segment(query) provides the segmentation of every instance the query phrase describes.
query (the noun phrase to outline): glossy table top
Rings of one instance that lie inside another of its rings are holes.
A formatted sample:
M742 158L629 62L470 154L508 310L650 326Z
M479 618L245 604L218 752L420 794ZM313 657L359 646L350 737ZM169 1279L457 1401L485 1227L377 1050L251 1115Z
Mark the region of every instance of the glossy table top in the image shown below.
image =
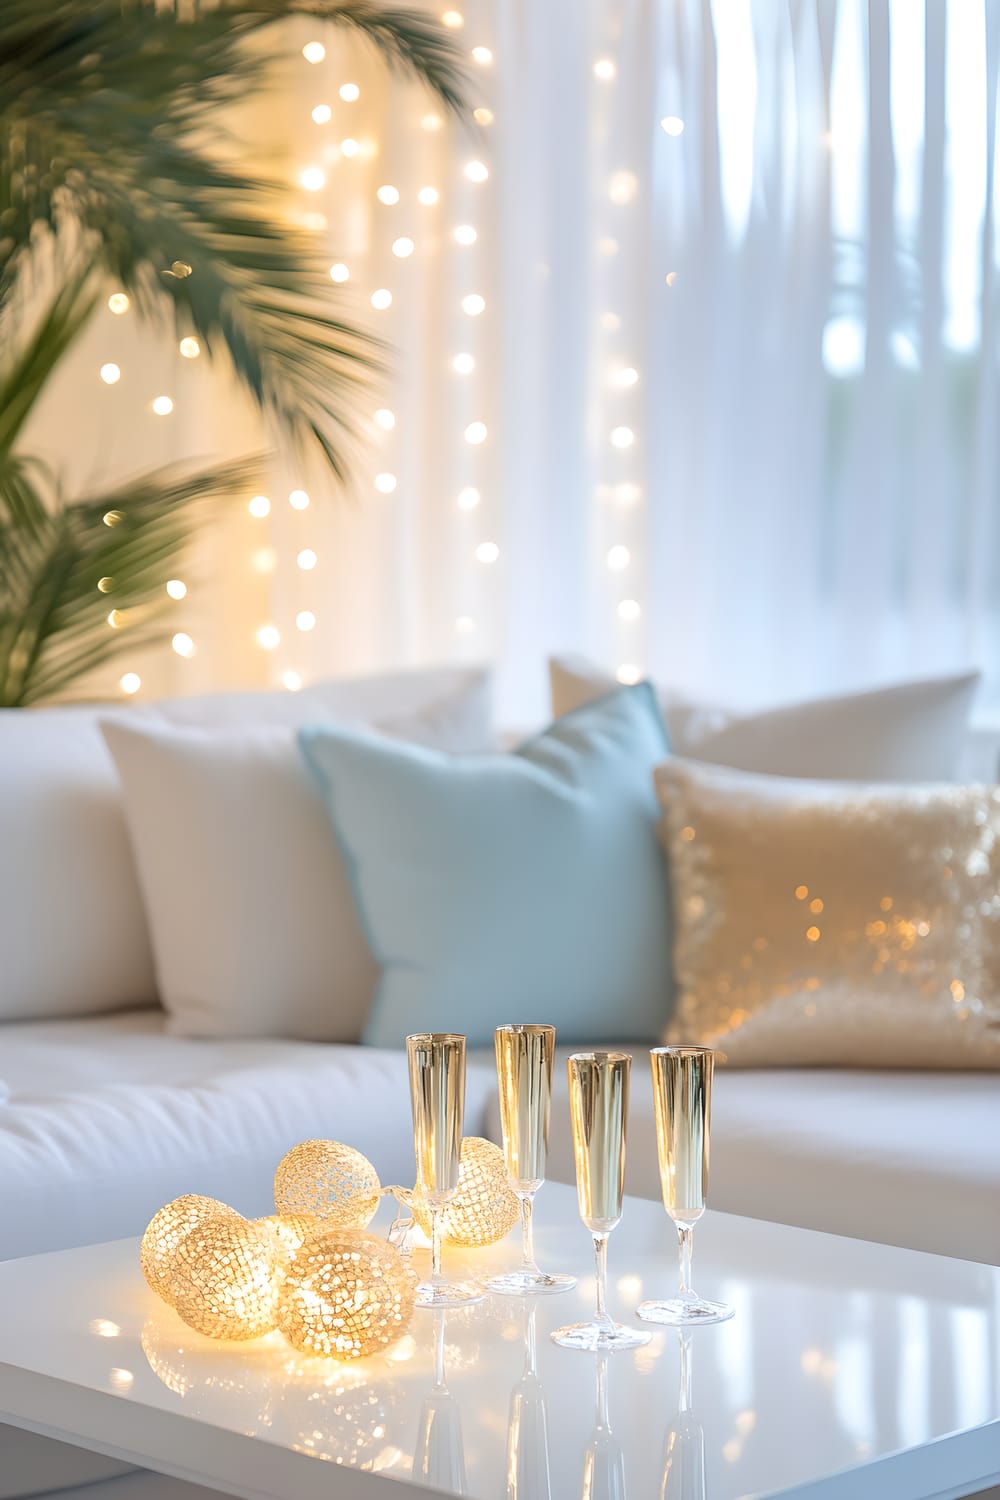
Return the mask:
M445 1317L416 1311L407 1334L388 1354L346 1366L296 1355L276 1333L250 1344L216 1344L192 1332L145 1287L133 1240L0 1264L0 1419L243 1496L390 1500L408 1487L484 1500L721 1500L782 1494L824 1500L913 1500L970 1493L1000 1479L1000 1270L724 1215L707 1215L695 1233L695 1287L736 1305L732 1321L692 1332L685 1355L676 1331L659 1329L648 1347L603 1359L554 1346L548 1332L591 1313L593 1286L589 1236L579 1223L573 1190L552 1183L541 1190L536 1207L538 1257L547 1269L573 1270L581 1279L576 1291L532 1302L496 1297ZM642 1298L671 1292L676 1278L675 1233L659 1205L630 1199L609 1253L611 1312L628 1322ZM514 1238L485 1252L446 1255L446 1267L486 1275L517 1260ZM682 1357L688 1361L690 1401L683 1398Z

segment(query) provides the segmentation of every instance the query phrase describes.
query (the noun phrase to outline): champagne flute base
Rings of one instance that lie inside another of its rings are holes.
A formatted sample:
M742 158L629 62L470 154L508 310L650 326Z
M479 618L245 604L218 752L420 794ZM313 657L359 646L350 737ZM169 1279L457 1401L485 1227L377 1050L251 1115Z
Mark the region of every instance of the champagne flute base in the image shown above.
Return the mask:
M736 1309L727 1304L709 1301L696 1296L678 1297L669 1299L646 1301L637 1308L637 1315L645 1321L670 1326L689 1327L723 1322L733 1317Z
M441 1280L428 1280L417 1284L414 1307L429 1309L433 1311L466 1306L482 1301L485 1294L479 1283Z
M550 1335L553 1342L564 1347L598 1353L613 1352L641 1347L650 1342L652 1334L609 1321L603 1322L589 1322L566 1326L556 1330Z
M514 1272L502 1274L489 1278L484 1285L489 1292L512 1296L539 1295L552 1295L566 1292L576 1286L576 1278L562 1274L550 1274L540 1271L519 1270Z

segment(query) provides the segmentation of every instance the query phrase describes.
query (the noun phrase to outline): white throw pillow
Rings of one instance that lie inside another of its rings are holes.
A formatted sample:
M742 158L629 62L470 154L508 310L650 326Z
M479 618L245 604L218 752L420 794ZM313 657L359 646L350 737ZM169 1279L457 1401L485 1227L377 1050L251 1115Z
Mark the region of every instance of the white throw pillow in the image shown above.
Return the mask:
M739 715L714 706L698 705L667 689L657 689L673 753L684 757L763 774L818 779L883 782L947 781L956 779L979 673L971 672L781 706L750 715ZM553 714L560 716L616 687L615 679L580 657L549 659Z
M191 1036L274 1036L333 1042L357 1042L363 1033L378 972L359 921L343 861L330 831L323 804L299 754L293 726L260 725L207 729L122 721L103 721L104 733L121 777L127 818L153 941L158 988L173 1033ZM488 721L477 714L484 687L477 677L464 691L428 706L422 714L381 725L388 734L455 753L483 749ZM356 704L369 712L389 705L371 691ZM305 722L334 722L312 704ZM342 696L336 722L345 722L348 703Z
M320 684L295 695L284 690L210 695L118 709L108 706L0 710L0 910L3 914L0 965L0 1021L83 1015L157 1003L153 959L116 770L98 726L102 717L130 724L284 724L293 727L316 721L368 723L420 718L420 734L458 750L485 749L491 741L490 676L485 670L441 668Z

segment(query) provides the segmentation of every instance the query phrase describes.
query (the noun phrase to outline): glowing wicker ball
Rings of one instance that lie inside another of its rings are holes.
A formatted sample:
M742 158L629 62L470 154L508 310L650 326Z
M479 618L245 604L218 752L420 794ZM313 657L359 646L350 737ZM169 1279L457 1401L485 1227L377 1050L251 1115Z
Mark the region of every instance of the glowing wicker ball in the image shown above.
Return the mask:
M275 1174L275 1205L280 1215L306 1215L319 1217L330 1227L365 1229L375 1215L380 1201L381 1186L374 1167L361 1153L341 1143L323 1140L310 1140L293 1147L280 1162Z
M290 1259L309 1235L324 1227L324 1221L313 1215L298 1214L294 1215L276 1214L252 1221L258 1226L274 1235L278 1245L279 1253L284 1260Z
M140 1255L142 1272L150 1288L166 1301L171 1302L170 1284L174 1254L181 1240L195 1228L208 1221L219 1217L242 1218L235 1210L213 1198L188 1193L174 1200L158 1211L148 1225L141 1242Z
M518 1199L510 1188L503 1152L497 1145L483 1138L467 1137L462 1139L457 1193L441 1213L441 1237L453 1245L472 1248L495 1244L508 1233L519 1219L520 1211ZM430 1234L430 1216L418 1197L414 1203L414 1216L425 1233Z
M277 1325L292 1346L304 1353L330 1355L343 1360L364 1357L396 1341L410 1319L414 1302L416 1279L399 1252L377 1237L359 1230L323 1229L307 1239L288 1266L279 1295L277 1309Z
M277 1296L286 1262L273 1229L237 1218L214 1218L196 1227L180 1242L174 1254L171 1282L171 1300L181 1318L191 1327L212 1338L236 1340L253 1339L275 1327Z

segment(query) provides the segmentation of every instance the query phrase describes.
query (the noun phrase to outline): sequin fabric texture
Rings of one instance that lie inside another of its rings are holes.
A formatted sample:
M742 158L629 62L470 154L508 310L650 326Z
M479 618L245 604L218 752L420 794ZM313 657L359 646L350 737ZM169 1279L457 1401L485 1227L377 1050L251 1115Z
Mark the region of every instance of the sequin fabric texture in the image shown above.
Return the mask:
M1000 1068L1000 788L952 785L877 786L799 781L754 775L677 760L658 768L656 779L673 894L677 999L665 1040L717 1046L732 1064L953 1068Z

